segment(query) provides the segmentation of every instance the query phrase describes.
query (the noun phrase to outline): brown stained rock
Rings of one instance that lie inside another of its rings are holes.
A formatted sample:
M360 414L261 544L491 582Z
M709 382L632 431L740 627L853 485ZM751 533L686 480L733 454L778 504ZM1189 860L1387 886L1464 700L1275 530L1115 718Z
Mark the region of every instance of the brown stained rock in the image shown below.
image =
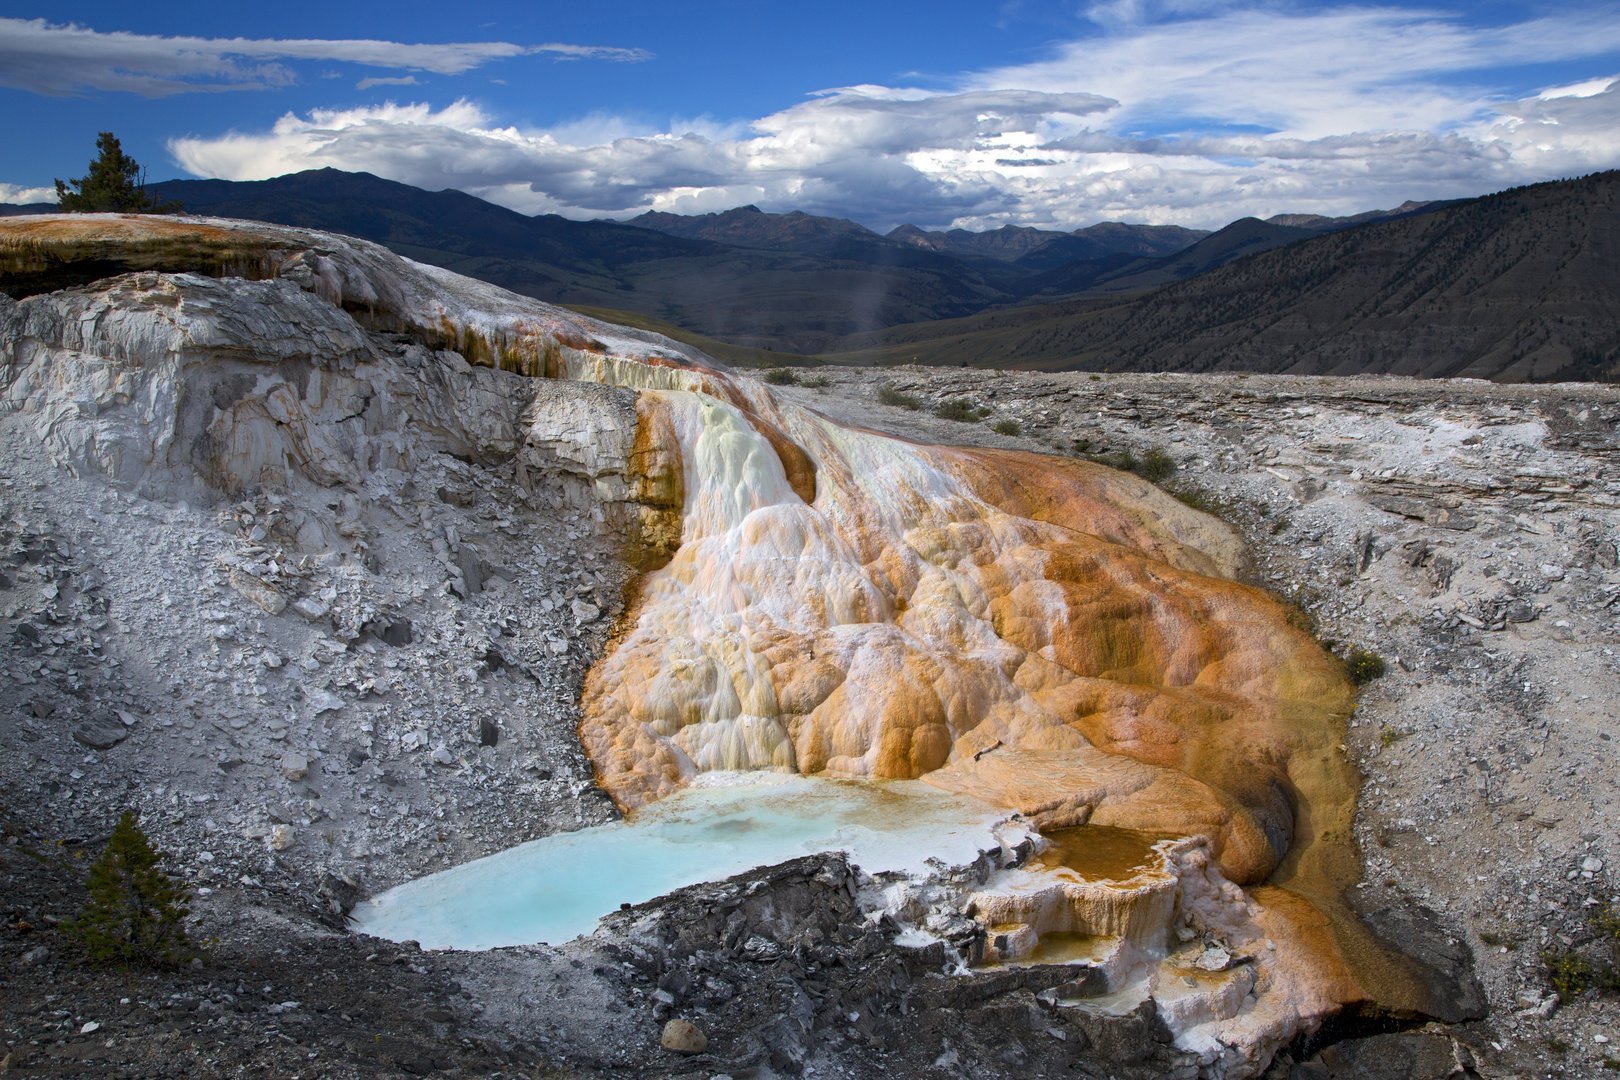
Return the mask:
M286 608L287 602L286 598L278 589L256 577L234 569L230 573L229 579L232 589L251 601L267 613L273 615L279 614Z
M662 1031L660 1042L663 1048L677 1053L690 1055L701 1053L707 1048L708 1040L703 1031L690 1021L676 1018L667 1022Z

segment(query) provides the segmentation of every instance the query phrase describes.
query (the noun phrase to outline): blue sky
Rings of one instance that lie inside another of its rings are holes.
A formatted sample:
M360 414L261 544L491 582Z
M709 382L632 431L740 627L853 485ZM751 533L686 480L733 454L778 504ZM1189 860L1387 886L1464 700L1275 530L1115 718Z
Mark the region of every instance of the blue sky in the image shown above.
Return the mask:
M169 4L151 8L58 1L47 8L0 2L0 124L10 151L0 163L0 200L33 200L52 179L82 174L98 130L114 130L155 179L196 176L255 179L318 166L364 170L430 188L457 187L529 213L625 217L650 209L700 213L746 203L851 217L868 225L991 228L1010 222L1068 229L1111 219L1213 227L1248 213L1351 213L1413 199L1454 197L1620 165L1620 49L1620 7L1608 4L1420 6L1124 0L1079 5L1031 2L596 4Z

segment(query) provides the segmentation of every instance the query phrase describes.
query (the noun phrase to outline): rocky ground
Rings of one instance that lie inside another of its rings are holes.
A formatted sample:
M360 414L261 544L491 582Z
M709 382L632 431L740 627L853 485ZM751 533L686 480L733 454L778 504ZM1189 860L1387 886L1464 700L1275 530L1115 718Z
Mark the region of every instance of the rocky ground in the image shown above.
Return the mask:
M789 867L731 886L700 887L614 918L603 934L564 947L426 954L342 932L341 912L360 895L530 838L612 818L573 735L580 677L601 649L632 572L608 528L542 481L447 454L374 490L195 507L64 470L17 415L0 415L0 749L7 812L0 964L0 1035L21 1075L478 1075L773 1076L1196 1075L1198 1064L1157 1041L1149 1018L1089 1031L1041 1005L1039 973L1009 984L941 979L935 957L904 954L849 909L841 864ZM1373 922L1425 906L1472 956L1491 1005L1485 1022L1367 1039L1369 1022L1325 1033L1359 1036L1332 1046L1298 1045L1272 1070L1279 1076L1599 1075L1620 1052L1620 1010L1599 976L1554 1002L1543 954L1563 952L1601 967L1610 946L1593 917L1613 895L1615 653L1620 636L1618 392L1604 387L1262 377L1086 376L891 369L823 371L826 384L780 390L841 419L923 441L998 444L1142 463L1158 447L1175 463L1163 486L1239 525L1252 544L1252 579L1293 600L1333 649L1382 656L1386 674L1369 682L1345 745L1367 776L1358 828L1367 869L1355 903ZM210 943L204 966L167 974L86 968L53 927L81 903L80 876L124 808L136 809L177 875L196 888L193 937ZM803 938L747 959L742 931L779 921L797 910ZM658 1047L664 1021L692 1018L710 1041L695 1058ZM972 423L934 417L937 404L960 397L989 414ZM726 925L680 937L647 930L714 920ZM301 555L300 530L318 531L326 557ZM883 404L885 385L919 407Z

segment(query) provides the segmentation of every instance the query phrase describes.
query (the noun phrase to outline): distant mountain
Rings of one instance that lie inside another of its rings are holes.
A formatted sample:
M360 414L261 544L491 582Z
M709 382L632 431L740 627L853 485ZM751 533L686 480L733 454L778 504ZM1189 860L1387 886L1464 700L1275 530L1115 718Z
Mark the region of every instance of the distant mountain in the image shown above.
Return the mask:
M1316 231L1332 231L1359 225L1402 218L1433 211L1462 200L1436 201L1408 201L1391 211L1374 210L1351 216L1337 217L1309 214L1279 214L1265 220L1269 223L1286 226L1310 229Z
M905 326L845 339L835 358L852 363L918 363L1122 371L1255 371L1319 374L1393 373L1432 377L1478 377L1507 381L1620 378L1620 172L1607 172L1443 204L1434 210L1322 233L1242 258L1127 300L1087 299L1001 310L960 319ZM1250 239L1258 246L1287 237L1274 231L1293 227L1249 220L1229 226L1235 247Z
M1204 237L1185 249L1163 258L1131 258L1122 253L1101 259L1063 264L1023 283L1022 291L1026 303L1083 296L1105 296L1144 291L1199 275L1237 259L1317 235L1313 230L1273 224L1246 217Z
M1031 270L1043 270L1079 260L1094 260L1121 253L1155 258L1178 252L1210 234L1206 231L1186 229L1178 226L1152 226L1105 222L1069 233L1010 225L980 233L959 229L932 233L910 225L901 225L887 234L887 239L961 256L993 258L1017 263Z
M1007 224L998 229L979 232L957 229L946 231L926 231L910 224L902 224L885 235L887 239L912 246L950 254L991 258L1011 262L1052 241L1067 238L1068 233Z
M51 213L57 212L58 206L54 203L39 203L17 204L0 203L0 216L12 216Z
M627 224L682 238L709 241L742 248L828 254L868 245L875 247L890 247L879 234L847 219L820 217L797 211L783 214L766 214L751 204L723 212L700 215L679 215L650 211L628 220Z

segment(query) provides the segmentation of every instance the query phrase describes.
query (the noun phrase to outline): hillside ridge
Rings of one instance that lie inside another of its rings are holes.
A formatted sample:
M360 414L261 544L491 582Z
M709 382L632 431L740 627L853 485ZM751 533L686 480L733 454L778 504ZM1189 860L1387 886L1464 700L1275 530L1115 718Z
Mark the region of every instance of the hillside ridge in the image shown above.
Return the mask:
M1521 187L1407 216L1311 236L1117 302L1075 301L1006 310L846 339L836 358L847 363L916 363L1058 370L1219 372L1230 371L1348 375L1368 373L1526 381L1615 378L1620 360L1620 213L1620 172L1609 172Z

